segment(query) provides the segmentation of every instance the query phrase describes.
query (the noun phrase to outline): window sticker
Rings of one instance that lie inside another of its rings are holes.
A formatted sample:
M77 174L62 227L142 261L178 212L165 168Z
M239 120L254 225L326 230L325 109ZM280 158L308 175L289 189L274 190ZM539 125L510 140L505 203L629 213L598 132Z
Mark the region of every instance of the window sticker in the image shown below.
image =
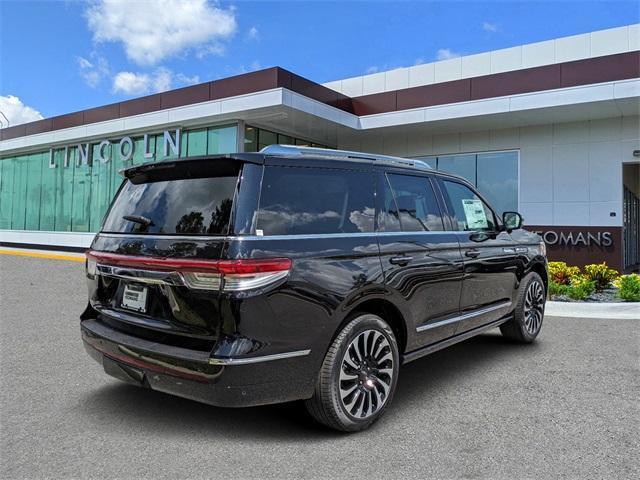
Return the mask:
M476 229L484 229L488 228L488 223L484 207L481 200L473 199L463 199L462 201L467 223L467 228L471 230Z

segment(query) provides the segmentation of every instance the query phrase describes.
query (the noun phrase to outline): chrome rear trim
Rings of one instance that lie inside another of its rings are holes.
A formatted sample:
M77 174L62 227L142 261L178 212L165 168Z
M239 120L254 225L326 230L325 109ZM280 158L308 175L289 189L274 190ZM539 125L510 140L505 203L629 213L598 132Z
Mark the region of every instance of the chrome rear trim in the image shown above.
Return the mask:
M182 276L174 272L158 271L121 267L116 267L102 264L98 264L96 268L96 273L103 276L121 279L129 281L155 285L185 286Z
M213 365L242 365L249 364L272 361L291 358L309 355L311 350L298 350L300 351L295 351L276 354L245 358L230 357L226 358L215 357L209 359L209 363Z

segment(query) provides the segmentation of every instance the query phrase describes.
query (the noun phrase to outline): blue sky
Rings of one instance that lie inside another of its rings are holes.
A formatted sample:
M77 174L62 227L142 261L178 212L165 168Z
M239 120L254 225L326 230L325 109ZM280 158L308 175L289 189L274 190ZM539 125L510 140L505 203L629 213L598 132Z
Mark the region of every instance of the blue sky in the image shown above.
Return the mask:
M85 2L0 0L0 92L3 110L10 111L12 124L37 118L32 109L47 117L105 104L154 92L278 65L318 82L322 82L435 60L440 56L469 54L634 23L640 20L638 1L552 1L394 2L222 1L192 0L188 8L178 0L157 0L152 2L107 0Z

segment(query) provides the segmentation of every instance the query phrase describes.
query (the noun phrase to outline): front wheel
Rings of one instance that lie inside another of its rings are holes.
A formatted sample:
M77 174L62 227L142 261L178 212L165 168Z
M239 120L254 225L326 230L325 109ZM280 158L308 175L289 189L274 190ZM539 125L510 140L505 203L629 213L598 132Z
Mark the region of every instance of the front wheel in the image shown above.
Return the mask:
M525 276L520 285L517 297L516 307L514 313L514 317L500 326L501 333L508 338L524 343L529 343L533 342L540 332L543 320L546 297L546 290L541 277L536 272L531 272Z
M381 417L393 398L397 382L399 363L398 347L393 331L385 321L373 314L363 314L356 317L347 324L334 340L326 355L319 374L313 397L305 402L308 411L319 422L333 429L349 432L364 430Z

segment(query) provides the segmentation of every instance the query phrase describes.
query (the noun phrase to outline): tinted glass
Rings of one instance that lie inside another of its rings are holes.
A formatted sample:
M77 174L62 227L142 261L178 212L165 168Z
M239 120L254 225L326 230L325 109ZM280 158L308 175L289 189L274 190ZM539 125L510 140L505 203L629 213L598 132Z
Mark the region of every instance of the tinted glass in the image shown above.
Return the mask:
M401 227L403 231L440 231L444 230L441 213L431 184L428 178L415 176L388 174L388 179L393 191L399 215Z
M477 188L487 199L499 214L505 211L516 211L518 207L518 152L497 152L499 153L479 154L477 157L478 166L477 171Z
M234 195L237 183L237 175L215 177L180 179L137 184L127 181L114 202L103 228L103 232L123 232L157 234L199 234L222 235L227 234ZM123 218L126 216L141 217L138 221Z
M382 176L382 188L381 197L378 215L378 230L389 232L401 231L399 216L396 203L390 186L386 176Z
M374 202L372 177L369 173L340 170L266 166L263 179L257 227L265 235L304 234L373 232Z
M443 181L443 186L448 197L449 208L454 217L454 223L457 224L458 230L470 231L487 230L495 230L495 218L490 208L470 189L466 186L457 182Z

